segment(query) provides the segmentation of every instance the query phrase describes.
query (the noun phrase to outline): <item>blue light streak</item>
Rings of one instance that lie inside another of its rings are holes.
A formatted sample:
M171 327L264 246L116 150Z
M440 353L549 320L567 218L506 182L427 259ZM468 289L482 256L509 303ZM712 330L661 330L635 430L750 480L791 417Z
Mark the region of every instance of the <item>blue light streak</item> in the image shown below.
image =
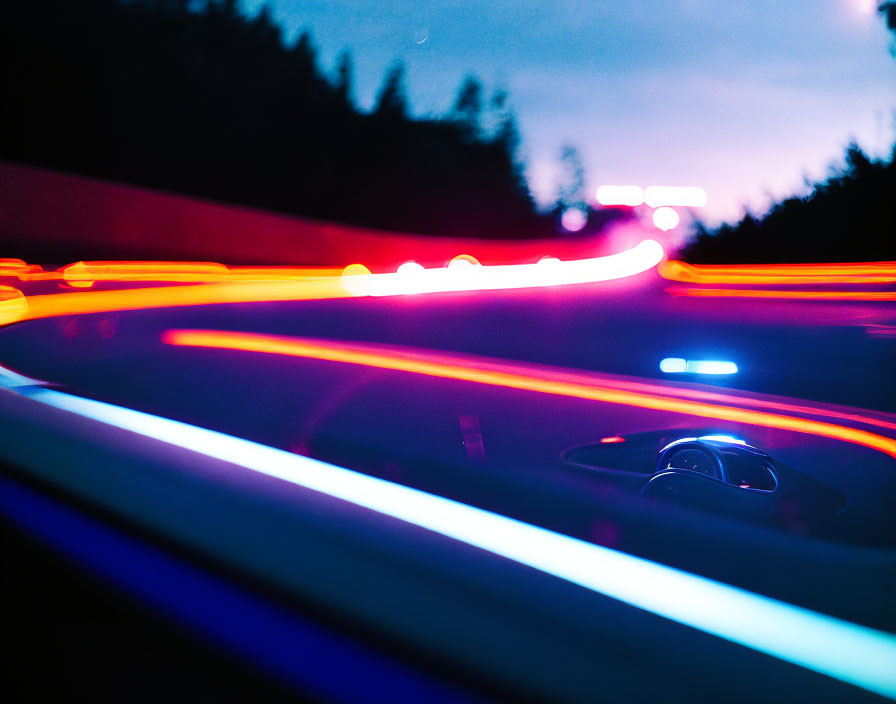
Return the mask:
M735 362L719 360L687 360L683 358L664 358L660 363L660 370L665 373L688 373L710 375L729 375L738 373L738 368Z
M734 362L726 361L714 361L688 360L685 372L691 373L711 375L724 375L737 374L738 368Z
M19 392L42 403L193 451L332 496L421 527L515 561L660 616L894 699L896 696L896 635L861 626L611 549L586 542L478 508L344 468L196 426L44 388L20 387Z
M660 370L665 373L681 373L685 372L687 365L687 360L680 358L664 358L660 363Z

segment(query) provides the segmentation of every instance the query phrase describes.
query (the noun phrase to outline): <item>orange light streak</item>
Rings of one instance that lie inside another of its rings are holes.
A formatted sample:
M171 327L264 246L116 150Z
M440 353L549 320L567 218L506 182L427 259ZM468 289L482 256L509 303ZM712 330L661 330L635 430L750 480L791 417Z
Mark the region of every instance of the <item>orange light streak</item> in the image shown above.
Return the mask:
M12 274L19 280L25 282L42 281L63 280L63 273L61 270L53 271L43 271L41 268L34 271L27 271ZM3 275L6 275L4 271Z
M882 291L798 291L735 289L667 287L666 291L674 296L707 297L756 298L790 299L799 300L837 300L860 301L896 301L896 292Z
M267 301L315 300L348 297L352 295L343 286L340 277L289 281L249 282L113 290L109 291L90 291L30 296L9 301L0 301L0 325L34 319L58 316L156 308Z
M24 260L13 258L0 258L0 277L5 276L16 276L23 274L38 272L42 272L42 268L38 265L29 265Z
M14 299L24 298L24 294L18 289L14 287L4 285L0 285L0 301L16 300Z
M605 281L638 274L656 265L663 256L662 246L649 238L627 251L603 257L563 262L549 268L537 265L481 266L449 267L406 272L408 264L402 265L397 273L375 275L359 265L351 265L345 269L262 267L235 267L231 269L215 263L141 262L79 262L51 274L58 280L60 272L65 283L77 288L90 288L98 280L133 282L139 280L189 282L196 285L165 288L144 288L86 292L77 296L70 294L48 294L31 296L26 299L27 308L0 303L0 324L54 316L150 308L243 302L282 301L374 295L381 296L464 290L491 290ZM13 268L20 270L24 262L13 260Z
M507 364L474 365L469 359L460 358L451 364L429 358L425 353L412 354L391 352L367 347L340 345L300 339L247 333L207 330L169 330L162 335L163 342L171 345L267 353L360 365L501 387L624 405L810 434L853 443L874 449L896 458L896 440L866 431L815 420L630 391L595 383L579 383L533 376Z
M16 321L27 314L28 306L27 301L23 293L19 290L11 286L0 285L0 325L4 325Z
M661 262L658 271L664 278L681 282L707 284L763 284L890 283L896 282L896 262L876 262L852 264L811 264L698 266L675 260Z
M22 265L8 266L0 260L3 275L15 276L22 281L39 281L62 280L73 286L88 287L97 281L111 282L216 283L243 281L267 281L340 276L343 268L325 267L235 266L231 267L212 262L111 261L83 261L67 265L55 271L45 272L37 265L27 265L19 260L12 260Z
M740 405L806 415L811 415L871 425L896 431L896 423L879 418L827 408L809 406L708 391L619 379L608 376L601 376L601 384L608 387L652 394L726 403L735 402ZM525 370L527 374L550 380L568 381L574 383L594 384L594 378L580 373L526 365ZM456 364L458 359L463 357L459 355L451 356L428 352L427 358L440 360L448 364ZM478 366L487 365L480 358L475 360ZM501 368L500 362L495 368Z

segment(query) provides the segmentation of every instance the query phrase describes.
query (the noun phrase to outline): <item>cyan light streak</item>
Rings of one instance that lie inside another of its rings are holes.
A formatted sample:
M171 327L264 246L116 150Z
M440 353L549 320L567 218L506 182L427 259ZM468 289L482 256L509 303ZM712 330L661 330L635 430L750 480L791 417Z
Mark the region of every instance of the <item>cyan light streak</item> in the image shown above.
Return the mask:
M687 360L683 358L664 358L660 363L660 370L665 373L687 373L711 375L725 375L736 374L739 370L735 363L730 361L702 360Z
M655 614L888 697L896 699L896 636L818 613L650 561L564 535L491 512L334 465L192 425L48 389L30 386L17 388L20 393L45 404L277 478L362 506L504 557Z
M686 369L688 361L683 358L664 358L660 363L660 370L665 373L683 373Z
M688 360L686 367L686 372L691 373L711 375L726 375L735 374L739 371L737 365L733 362L728 361L698 360Z

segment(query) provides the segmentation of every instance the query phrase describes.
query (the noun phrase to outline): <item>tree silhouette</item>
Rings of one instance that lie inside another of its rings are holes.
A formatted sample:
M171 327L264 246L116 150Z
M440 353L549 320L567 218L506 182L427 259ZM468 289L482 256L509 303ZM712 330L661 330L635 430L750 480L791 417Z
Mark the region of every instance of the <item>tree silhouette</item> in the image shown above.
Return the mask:
M408 109L404 83L405 68L403 63L397 62L389 69L377 97L374 111L375 115L397 120L403 120L407 118Z
M735 225L725 224L713 231L698 223L693 239L680 254L693 263L771 263L775 262L896 260L896 161L871 160L855 143L847 148L844 166L834 172L824 181L817 183L807 197L791 197L776 204L760 219L748 214Z
M561 148L560 161L561 171L558 192L558 202L563 208L574 207L580 207L585 205L585 170L577 149L570 145L565 145Z
M457 124L467 138L474 139L478 137L480 129L480 122L482 110L482 97L483 89L481 83L474 76L468 76L462 84L450 113L449 118Z
M334 83L334 88L336 93L347 106L353 106L353 78L354 70L350 54L344 50L337 59L336 76Z
M442 117L412 118L404 86L404 67L398 63L389 68L370 114L357 109L352 98L352 63L348 52L339 56L332 78L321 73L313 40L307 31L288 44L266 5L253 18L242 16L237 0L7 0L0 12L0 67L4 83L4 104L0 116L0 158L262 208L382 228L427 234L508 237L555 235L553 220L538 213L528 191L518 156L519 132L503 91L484 110L481 84L471 76L462 83L453 109Z
M879 12L884 16L887 27L891 31L896 32L896 1L892 0L886 0L879 3Z
M854 142L847 147L843 167L836 170L824 181L811 185L811 192L806 197L790 197L776 204L760 219L748 214L736 224L724 224L714 230L696 222L692 239L682 251L680 256L694 263L742 263L859 261L896 259L896 145L888 161L871 159ZM896 34L896 0L886 0L877 6L888 28Z

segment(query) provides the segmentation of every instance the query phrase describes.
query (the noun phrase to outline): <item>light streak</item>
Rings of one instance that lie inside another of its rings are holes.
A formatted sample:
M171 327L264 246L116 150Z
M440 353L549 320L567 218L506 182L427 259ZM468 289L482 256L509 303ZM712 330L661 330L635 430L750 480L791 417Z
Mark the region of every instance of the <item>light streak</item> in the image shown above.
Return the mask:
M687 360L683 358L664 358L660 363L659 367L662 372L667 373L684 373L687 367Z
M661 361L659 366L661 371L665 373L688 373L712 375L728 375L737 373L738 369L735 363L728 361L700 360L686 360L682 358L666 358Z
M339 278L249 283L210 284L101 291L89 291L29 296L24 299L27 305L24 309L14 301L0 301L0 324L50 317L128 310L264 301L312 300L345 297L351 295L341 284Z
M458 356L398 353L381 349L250 333L207 330L170 330L163 333L162 341L170 345L267 353L368 366L494 386L631 406L809 434L852 443L875 449L896 458L896 440L862 430L815 420L662 396L612 387L594 382L588 383L528 374L518 367L487 362L476 365L471 359Z
M221 283L245 281L270 281L337 276L342 273L342 268L298 267L228 267L221 264L197 262L186 263L178 262L78 262L61 268L63 281L73 285L82 282L110 281L123 282L211 283Z
M896 430L896 422L863 414L827 407L818 407L768 400L717 392L620 379L609 375L599 375L600 383L609 387L641 392L653 395L661 395L709 401L782 411L789 414L812 415ZM545 379L568 381L573 383L594 384L596 377L593 373L589 375L550 368L544 370L538 366L502 363L498 365L492 364L488 366L535 375ZM440 359L450 364L456 363L457 357L445 357L429 351L428 356L434 359Z
M12 286L0 285L0 301L9 301L24 298L24 294L18 289Z
M760 298L803 300L835 300L858 301L896 301L896 292L880 291L800 291L788 290L697 288L669 287L665 290L673 296L700 297Z
M198 283L193 285L36 295L24 298L25 305L10 293L6 301L0 298L0 324L55 316L167 307L270 301L310 300L356 296L384 296L452 291L496 290L598 282L627 277L649 270L662 260L665 251L657 241L647 239L627 251L598 258L533 264L488 266L457 266L429 269L412 262L405 263L394 274L372 274L361 264L350 265L337 276L308 276L294 279L291 275L272 280L255 272L269 270L254 268L235 268L236 275L246 277L242 280L228 279L228 283ZM122 271L121 275L134 275L134 271ZM201 271L197 276L212 275ZM220 265L204 265L216 269Z
M324 291L316 281L311 289L305 282L300 289L285 290L281 285L268 284L262 288L243 284L235 291L218 287L210 288L185 287L174 289L140 289L129 291L113 291L59 294L26 297L18 289L0 286L0 325L36 318L171 306L245 302L264 300L292 300L326 298L348 295L337 288L334 292L329 284ZM896 422L850 412L746 397L734 397L716 392L662 387L658 385L604 378L601 383L607 386L652 394L673 394L677 396L709 401L729 402L734 401L740 405L770 409L787 413L808 414L896 430ZM567 372L558 372L551 370L549 379L591 384L593 379ZM537 266L555 266L563 263L553 258L545 258ZM538 369L528 369L527 373L538 374ZM448 364L456 363L454 359L447 359Z
M611 436L609 437L605 437L600 440L600 443L605 444L612 444L625 442L625 438L620 436Z
M23 293L18 289L10 286L0 285L0 326L18 321L28 314L28 305L27 300Z
M10 267L0 260L0 276L14 276L24 282L59 280L75 287L91 287L96 281L134 283L144 282L173 283L221 283L245 281L271 281L336 276L343 272L341 268L328 267L228 266L212 262L113 261L82 261L67 265L55 271L43 271L39 265L29 265Z
M688 360L686 371L688 373L692 373L710 375L729 375L738 373L738 367L734 362L728 361L702 360Z
M703 188L694 187L648 186L644 191L644 202L649 206L655 208L666 206L695 207L704 207L707 202L707 196Z
M29 265L23 260L15 258L0 258L0 277L14 276L18 277L23 275L36 273L42 271L42 267L38 265Z
M41 403L316 491L397 519L519 563L648 612L877 693L896 698L896 636L799 607L619 551L591 543L466 504L324 462L188 424L44 388L31 388L23 394Z
M496 290L599 282L627 277L646 271L656 266L664 256L663 248L657 241L648 239L628 250L615 254L597 258L534 264L436 268L424 269L418 265L403 264L396 273L351 276L344 279L346 288L355 295L385 296L418 293L478 290Z
M608 206L620 206L618 205L633 207L641 205L644 201L644 192L641 187L632 185L623 186L609 185L599 186L596 192L596 199L601 205Z
M667 260L660 264L658 271L666 279L688 283L711 284L823 284L847 283L855 284L896 282L896 262L818 265L814 264L772 265L716 265L712 266L694 265L675 260Z

